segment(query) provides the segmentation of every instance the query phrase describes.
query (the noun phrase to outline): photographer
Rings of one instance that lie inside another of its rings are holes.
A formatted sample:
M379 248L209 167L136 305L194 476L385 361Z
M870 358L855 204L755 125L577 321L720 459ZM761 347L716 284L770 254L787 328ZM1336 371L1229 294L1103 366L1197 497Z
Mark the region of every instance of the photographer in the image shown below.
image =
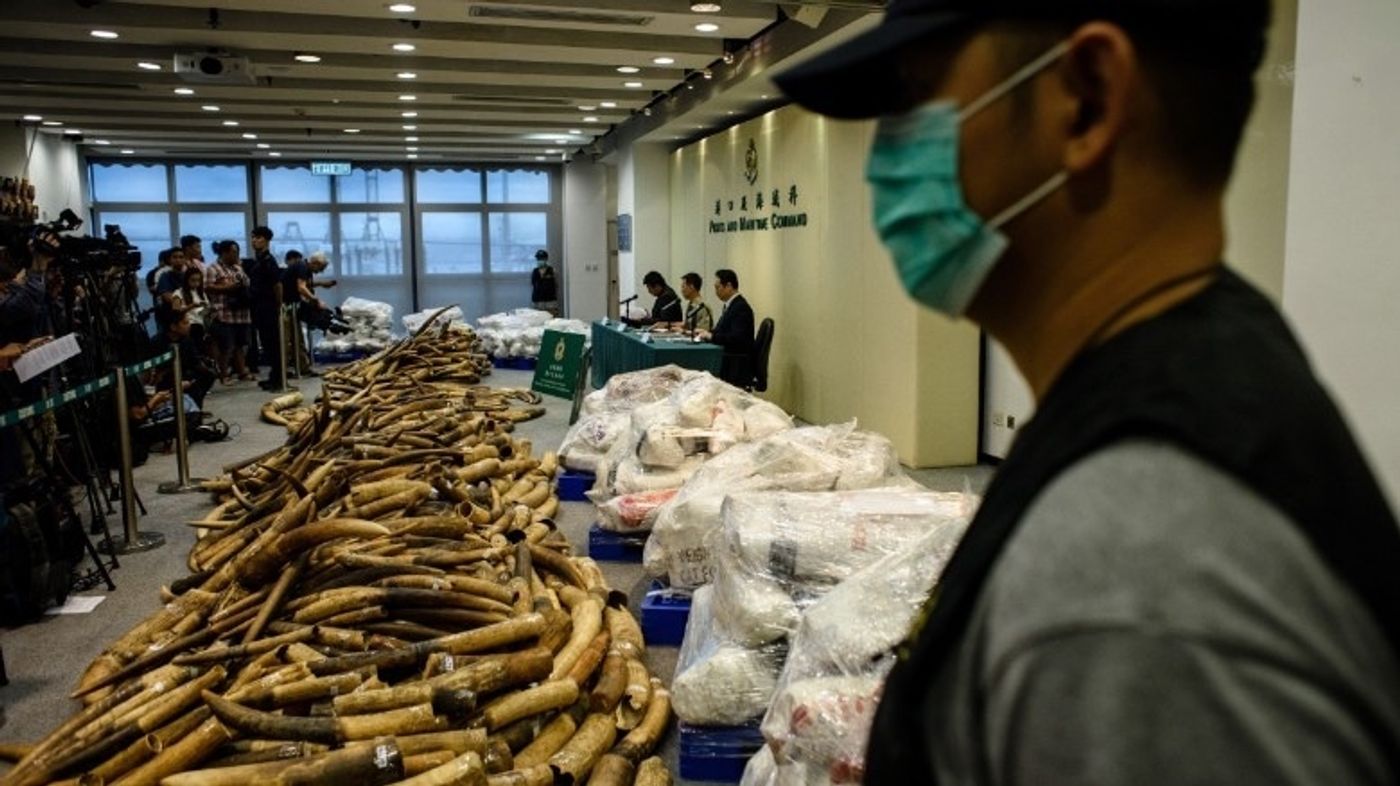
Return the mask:
M57 254L59 237L50 230L37 230L28 243L32 264L26 269L0 271L0 345L16 342L27 342L37 337L52 334L51 303L48 292L48 271Z
M246 366L246 356L252 320L248 290L249 280L240 260L240 248L237 242L225 239L218 247L218 262L209 267L206 288L209 298L208 327L215 340L215 355L221 382L230 383L230 365L241 381L255 379Z

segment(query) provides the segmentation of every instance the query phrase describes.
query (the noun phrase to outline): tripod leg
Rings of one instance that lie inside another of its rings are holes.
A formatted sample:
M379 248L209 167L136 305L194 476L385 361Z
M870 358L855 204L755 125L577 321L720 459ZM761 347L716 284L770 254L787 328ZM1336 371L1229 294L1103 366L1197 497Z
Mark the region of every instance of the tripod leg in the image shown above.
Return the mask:
M102 513L98 497L103 495L98 483L98 470L96 458L76 409L71 412L74 428L74 436L85 465L86 470L84 479L92 515L91 527L88 534L103 534L109 547L109 554L112 570L120 568L107 516ZM100 533L95 531L99 521L101 529ZM104 577L110 586L112 581L104 575ZM100 563L100 559L94 556L94 561ZM110 499L108 505L110 514Z

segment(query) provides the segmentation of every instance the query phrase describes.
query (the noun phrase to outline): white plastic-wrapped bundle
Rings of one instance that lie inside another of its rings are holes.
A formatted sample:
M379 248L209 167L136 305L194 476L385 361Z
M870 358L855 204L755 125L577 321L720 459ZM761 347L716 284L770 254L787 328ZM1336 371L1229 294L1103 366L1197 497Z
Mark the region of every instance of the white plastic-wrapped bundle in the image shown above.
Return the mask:
M562 464L571 469L597 473L599 462L609 455L617 441L624 441L631 433L631 413L635 408L667 398L684 380L702 373L682 369L676 365L617 375L610 379L604 389L588 394L581 408L581 418L566 435L559 451Z
M877 489L834 493L748 493L731 496L724 502L723 525L712 545L717 567L714 582L716 619L728 637L755 647L794 634L803 611L857 572L891 554L905 554L930 532L944 533L950 549L970 518L972 505L968 495ZM873 599L860 615L879 613L878 601ZM868 625L878 627L884 620L871 620ZM858 633L867 635L864 624Z
M767 431L790 425L790 417L776 408L708 374L700 373L685 377L666 398L636 407L631 411L629 437L614 442L605 459L597 462L599 479L589 498L600 504L615 495L680 487L706 462L751 438L747 431L746 413L755 409L755 423Z
M649 531L652 527L657 510L676 495L677 489L666 489L658 491L648 491L618 496L597 506L599 513L599 524L602 529L615 532L638 532Z
M403 316L402 322L406 330L411 334L415 333L436 313L442 309L427 309L426 310ZM434 323L435 325L446 324L456 328L468 328L463 311L459 306L455 305L448 308Z
M673 586L696 587L711 581L715 569L708 542L721 523L721 507L727 495L751 491L817 491L914 485L904 475L891 442L879 435L855 430L854 423L837 426L796 428L756 441L735 446L702 466L671 502L661 508L645 554L648 570L655 576L667 575Z
M807 609L796 632L772 702L760 726L774 758L771 768L779 782L819 786L831 783L859 783L864 770L866 746L879 696L892 665L894 648L905 638L965 531L976 500L965 494L966 515L931 527L906 548L881 559L856 572ZM758 769L770 768L765 762L757 763Z
M778 648L759 650L746 648L724 638L713 625L713 604L709 587L695 592L672 688L672 703L678 718L690 724L724 726L740 725L762 716L776 688L782 653Z
M337 336L329 336L318 345L323 350L340 352L351 351L375 352L386 348L392 341L393 307L389 304L350 296L340 306L341 315L349 328L348 333Z
M531 309L517 309L513 311L483 316L477 320L478 330L485 351L496 357L537 357L546 325L556 319L548 312Z

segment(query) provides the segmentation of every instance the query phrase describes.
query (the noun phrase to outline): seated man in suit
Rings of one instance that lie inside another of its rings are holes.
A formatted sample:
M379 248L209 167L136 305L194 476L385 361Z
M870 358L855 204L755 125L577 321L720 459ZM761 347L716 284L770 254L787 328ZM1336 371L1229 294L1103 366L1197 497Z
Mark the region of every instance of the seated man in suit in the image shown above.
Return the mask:
M712 331L702 331L698 337L725 348L721 376L727 383L749 390L753 384L752 360L755 344L755 325L754 312L743 296L739 294L739 282L734 270L722 269L716 271L714 288L717 296L723 304L722 314Z
M655 301L649 317L639 320L622 320L633 327L655 325L666 326L683 321L683 314L680 297L676 293L666 282L660 272L652 271L647 273L643 280L644 285Z

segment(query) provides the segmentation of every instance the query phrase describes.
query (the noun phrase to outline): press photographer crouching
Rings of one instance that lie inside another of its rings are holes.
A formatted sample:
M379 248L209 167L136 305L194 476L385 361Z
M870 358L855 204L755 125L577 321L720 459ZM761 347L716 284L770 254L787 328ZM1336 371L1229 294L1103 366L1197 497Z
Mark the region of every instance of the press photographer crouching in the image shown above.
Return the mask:
M306 260L298 251L289 251L286 258L287 263L283 288L285 304L296 306L297 320L315 330L319 330L326 333L343 334L351 331L337 308L333 308L315 295L315 288L333 288L338 284L337 280L317 281L315 277L329 268L329 260L324 251L316 251ZM310 372L309 348L304 348L303 357L298 359L301 373ZM291 329L300 329L294 325Z

